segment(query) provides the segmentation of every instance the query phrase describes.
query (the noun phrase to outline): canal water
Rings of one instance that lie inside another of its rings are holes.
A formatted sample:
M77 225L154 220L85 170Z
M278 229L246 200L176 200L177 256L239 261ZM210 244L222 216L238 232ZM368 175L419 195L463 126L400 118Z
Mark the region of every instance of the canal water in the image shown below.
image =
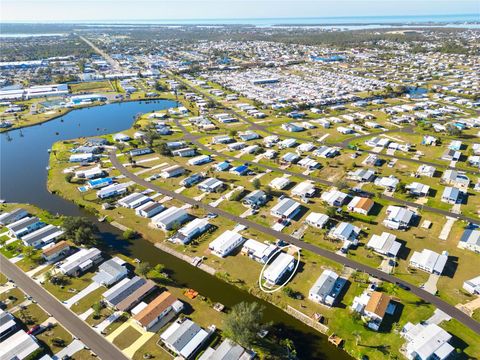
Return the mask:
M194 288L201 294L230 307L242 301L252 302L257 301L265 306L265 321L274 323L281 336L294 340L300 359L315 359L344 360L351 359L346 353L330 345L325 337L274 306L251 295L247 292L227 283L196 268L179 259L160 250L144 239L140 239L130 242L121 239L119 231L107 223L99 223L95 218L81 210L73 203L48 192L46 186L47 181L48 151L54 142L75 138L113 133L130 128L136 114L165 109L176 106L175 101L159 100L146 102L126 102L76 110L49 122L19 130L14 130L0 135L0 198L12 202L30 203L47 210L54 214L62 214L72 216L87 216L96 222L102 233L102 239L106 245L131 257L146 261L153 265L161 263L172 272L172 278L182 286Z

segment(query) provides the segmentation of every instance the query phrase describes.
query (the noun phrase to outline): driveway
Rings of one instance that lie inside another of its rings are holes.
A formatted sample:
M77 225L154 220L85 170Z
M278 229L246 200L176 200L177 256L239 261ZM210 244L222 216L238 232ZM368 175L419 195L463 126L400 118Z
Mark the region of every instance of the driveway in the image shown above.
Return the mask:
M84 297L86 296L100 287L101 285L95 282L93 282L84 289L69 299L63 302L65 306L69 308Z
M64 306L41 286L30 278L19 268L10 262L2 255L0 255L0 267L5 275L9 278L13 279L18 286L26 293L34 298L45 311L53 316L68 331L80 339L98 355L98 357L104 360L126 360L127 358L112 344L108 342L72 312Z
M83 349L84 349L85 345L79 340L74 340L74 341L54 355L53 358L55 360L59 360L63 358L65 356L73 357L74 354Z
M434 274L430 274L429 278L425 284L423 285L423 289L428 292L434 295L437 293L437 283L440 277L440 275Z

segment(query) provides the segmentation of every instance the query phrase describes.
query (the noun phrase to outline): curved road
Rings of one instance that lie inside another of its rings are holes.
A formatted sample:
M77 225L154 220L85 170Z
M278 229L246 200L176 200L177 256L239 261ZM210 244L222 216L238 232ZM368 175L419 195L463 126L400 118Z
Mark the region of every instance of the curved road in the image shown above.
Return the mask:
M96 354L101 360L129 360L116 346L109 342L100 334L95 331L85 322L80 319L77 315L67 308L41 286L28 276L19 268L2 255L0 253L0 269L2 273L12 280L27 294L33 297L43 309L53 316L61 325L65 327L68 331L79 339Z
M289 235L274 230L261 225L255 222L238 217L228 212L197 201L184 195L175 193L174 191L166 190L143 179L128 171L119 161L114 150L109 155L112 165L123 175L139 185L153 190L157 192L191 205L195 205L215 214L272 236L312 252L316 254L359 271L365 272L377 278L409 288L411 292L420 298L432 304L453 318L454 318L480 335L480 323L476 321L455 307L449 304L437 297L405 281L383 272L379 270L357 262L350 259L295 238Z

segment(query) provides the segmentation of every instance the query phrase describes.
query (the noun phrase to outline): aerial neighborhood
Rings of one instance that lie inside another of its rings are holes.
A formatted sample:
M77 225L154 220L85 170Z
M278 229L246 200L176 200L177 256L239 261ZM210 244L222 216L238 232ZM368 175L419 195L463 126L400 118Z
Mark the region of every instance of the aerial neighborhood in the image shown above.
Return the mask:
M8 157L2 165L2 180L7 179L0 206L0 359L198 359L202 360L293 359L404 359L419 360L474 359L480 357L480 181L480 32L476 27L365 28L361 30L299 26L96 25L59 23L56 33L21 38L3 37L0 58L0 128Z

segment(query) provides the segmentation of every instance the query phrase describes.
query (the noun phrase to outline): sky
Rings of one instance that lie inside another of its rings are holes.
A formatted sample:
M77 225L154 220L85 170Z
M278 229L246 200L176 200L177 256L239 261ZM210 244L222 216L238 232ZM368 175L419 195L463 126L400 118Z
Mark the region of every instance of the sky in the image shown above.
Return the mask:
M42 0L0 0L0 21L5 22L21 21L38 22L47 21L51 22L68 21L96 21L107 20L111 21L146 20L217 19L276 18L331 17L370 16L478 14L480 19L480 0L334 0L199 0Z

